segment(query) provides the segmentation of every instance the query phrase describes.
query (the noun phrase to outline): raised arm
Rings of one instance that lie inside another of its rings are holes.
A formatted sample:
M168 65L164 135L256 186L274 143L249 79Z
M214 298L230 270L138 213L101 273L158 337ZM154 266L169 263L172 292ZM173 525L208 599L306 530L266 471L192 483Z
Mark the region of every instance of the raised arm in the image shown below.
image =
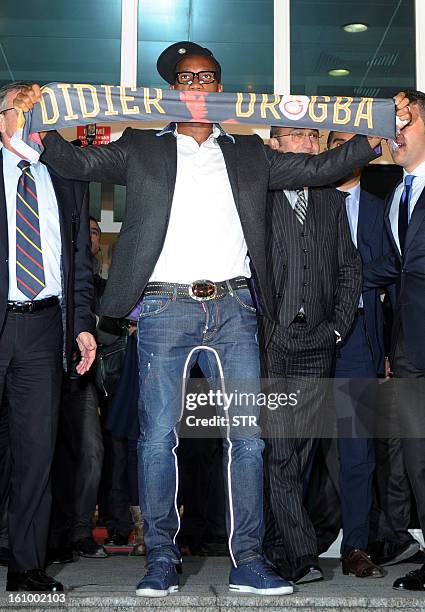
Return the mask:
M56 131L48 132L44 138L43 143L45 150L41 157L41 161L45 163L63 178L126 185L126 177L127 155L132 130L128 127L118 140L110 144L97 147L77 147L66 141Z
M265 151L270 167L270 176L269 189L295 189L307 186L321 186L331 184L372 160L380 155L380 147L381 137L367 137L359 135L340 147L325 152L317 156L303 154L279 153L266 147ZM406 125L411 121L411 116L409 104L409 100L403 92L399 92L394 98L397 118Z
M283 153L274 151L264 145L264 151L270 167L269 189L295 189L307 186L322 186L331 184L349 174L356 169L364 165L380 155L372 149L367 137L359 135L337 148L315 155L296 153Z
M65 140L55 132L41 132L40 137L45 148L41 160L48 165L58 174L64 178L78 180L92 181L126 185L126 177L127 154L131 136L132 130L127 128L120 139L110 144L99 147L76 147ZM30 110L41 100L41 91L39 85L35 84L30 87L23 87L13 101L14 107L25 112Z

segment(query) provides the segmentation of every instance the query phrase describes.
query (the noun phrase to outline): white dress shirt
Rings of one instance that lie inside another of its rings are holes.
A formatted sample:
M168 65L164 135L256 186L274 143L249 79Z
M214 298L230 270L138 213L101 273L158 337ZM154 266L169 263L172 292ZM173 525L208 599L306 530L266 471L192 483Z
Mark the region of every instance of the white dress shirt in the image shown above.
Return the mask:
M200 145L190 136L179 134L175 126L167 126L159 135L172 131L177 140L177 175L168 228L163 248L151 277L149 281L157 281L189 284L196 280L206 279L218 282L240 276L250 277L249 259L247 255L247 247L232 191L223 155L217 140L218 136L224 135L223 131L218 125L214 125L213 131L206 141Z
M284 193L290 204L293 209L295 210L295 205L298 198L298 195L296 190L284 190ZM306 199L307 203L308 201L308 188L304 186L304 191Z
M45 278L45 286L35 299L42 299L53 296L61 297L62 290L61 285L61 246L59 216L58 208L55 194L51 179L46 167L39 162L31 164L30 171L35 180L38 201L40 234ZM21 160L21 158L2 146L1 151L3 158L3 172L6 201L8 228L9 254L8 258L9 272L9 284L8 301L26 301L30 299L18 289L16 279L16 197L18 181L21 175L21 171L17 165Z
M413 180L409 211L409 222L415 206L425 186L425 160L411 172L407 172L403 169L403 182L396 188L391 205L389 218L392 232L399 251L400 251L400 247L398 231L398 220L400 200L404 190L404 180L406 175L414 175L415 179Z

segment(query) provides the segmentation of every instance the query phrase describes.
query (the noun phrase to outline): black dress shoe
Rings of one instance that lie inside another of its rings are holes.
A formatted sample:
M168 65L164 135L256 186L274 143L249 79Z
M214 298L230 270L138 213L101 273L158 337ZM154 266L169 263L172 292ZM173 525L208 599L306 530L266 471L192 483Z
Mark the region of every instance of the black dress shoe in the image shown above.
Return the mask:
M404 576L396 580L393 584L393 588L399 590L404 590L425 591L425 564L420 569L414 570L408 573Z
M64 564L74 562L73 548L69 547L57 547L53 548L49 548L47 552L46 565L54 564Z
M98 544L90 537L87 537L77 541L73 545L75 552L79 555L83 557L90 558L106 558L108 555L102 546Z
M274 562L273 565L280 577L294 584L299 584L323 580L323 574L315 556L305 556L304 557L300 557L294 562L294 566L292 567L285 561Z
M387 541L374 542L369 549L370 556L373 563L380 566L388 566L407 561L411 562L411 558L419 551L419 544L416 540L412 540L401 545L399 542Z
M292 580L293 584L300 584L319 581L323 580L323 574L321 569L319 565L315 563L309 563L309 564L299 567L293 570L292 575Z
M129 536L122 535L117 533L116 533L111 536L109 536L105 539L103 544L104 546L117 547L127 546L128 544Z
M7 579L6 591L28 591L32 592L47 591L51 591L55 592L64 591L63 585L49 576L41 569L34 569L21 572L9 571L8 570Z
M9 558L9 549L5 547L0 547L0 566L8 566Z
M409 563L414 563L422 565L425 564L425 552L422 550L420 550L411 557L409 557Z

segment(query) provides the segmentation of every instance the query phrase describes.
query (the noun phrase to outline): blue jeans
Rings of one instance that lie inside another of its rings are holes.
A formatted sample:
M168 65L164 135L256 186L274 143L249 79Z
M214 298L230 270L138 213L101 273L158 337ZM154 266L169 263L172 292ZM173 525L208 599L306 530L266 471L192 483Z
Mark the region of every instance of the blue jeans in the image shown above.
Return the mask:
M260 393L260 373L256 316L249 290L239 289L219 299L199 303L191 298L160 296L146 296L143 300L138 325L138 348L140 377L138 463L140 504L145 523L145 539L148 561L166 559L178 563L181 555L175 541L180 523L177 505L178 471L176 451L178 444L177 425L181 415L182 402L181 395L183 371L190 352L195 347L205 347L191 356L189 367L196 361L214 388L220 375L214 350L220 359L225 380L249 380L249 389ZM226 498L226 518L230 554L234 565L261 556L263 517L263 487L262 454L264 446L258 425L231 432L224 438L224 467ZM253 416L258 422L260 409L255 406L243 410L243 414ZM231 405L228 412L230 418L236 407Z

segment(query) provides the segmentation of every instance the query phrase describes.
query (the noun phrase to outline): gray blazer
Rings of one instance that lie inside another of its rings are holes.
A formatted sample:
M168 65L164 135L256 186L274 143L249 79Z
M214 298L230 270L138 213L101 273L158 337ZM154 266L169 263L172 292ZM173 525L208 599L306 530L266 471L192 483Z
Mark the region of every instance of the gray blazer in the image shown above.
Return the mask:
M42 160L63 177L83 180L126 185L127 189L125 214L102 304L103 314L114 317L123 317L133 308L141 296L160 256L167 230L176 178L177 160L177 149L175 136L169 132L158 138L155 131L127 128L118 140L108 145L96 147L78 148L65 141L55 132L48 133L44 141L45 149ZM265 146L258 136L236 136L234 143L224 136L217 138L224 157L235 201L266 313L272 316L273 302L267 278L265 220L267 189L291 189L328 184L369 162L376 156L365 137L359 136L342 146L316 156L304 154L278 153ZM220 236L213 236L205 248L220 249Z

